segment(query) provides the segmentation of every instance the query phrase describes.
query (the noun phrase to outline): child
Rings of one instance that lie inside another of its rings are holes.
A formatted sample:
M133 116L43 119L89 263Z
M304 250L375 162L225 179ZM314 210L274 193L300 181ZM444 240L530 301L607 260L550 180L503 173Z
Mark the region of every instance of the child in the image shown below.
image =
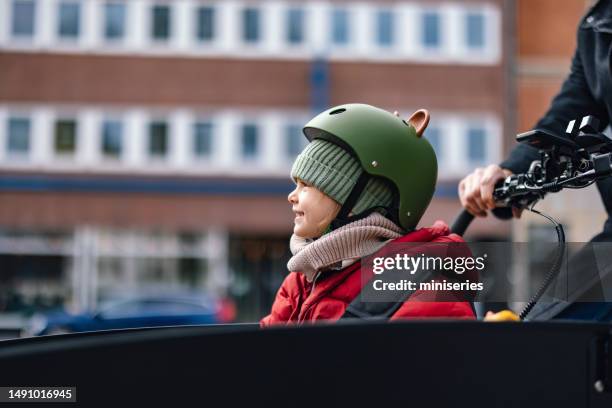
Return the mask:
M437 161L432 148L422 135L429 121L429 113L423 109L415 112L407 122L388 112L365 104L350 104L333 108L318 115L304 127L304 133L310 142L293 164L291 175L297 186L287 197L295 216L290 246L293 256L288 263L289 274L278 291L270 314L261 320L261 325L313 322L319 320L334 321L350 315L347 309L363 288L359 259L379 251L390 242L463 242L461 238L449 232L448 226L439 220L430 228L414 229L433 196L437 175ZM469 299L453 292L427 293L416 291L406 300L400 301L386 317L392 320L402 318L435 317L475 318Z

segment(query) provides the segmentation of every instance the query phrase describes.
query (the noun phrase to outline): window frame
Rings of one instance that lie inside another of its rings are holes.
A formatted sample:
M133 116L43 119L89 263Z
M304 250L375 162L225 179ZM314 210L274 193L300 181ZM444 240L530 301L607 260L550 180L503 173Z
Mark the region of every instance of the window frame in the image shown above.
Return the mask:
M283 152L283 157L288 161L293 162L296 158L299 153L305 148L308 142L305 136L302 131L303 127L302 123L305 123L302 121L290 121L283 124L283 133L285 144L285 148ZM297 144L295 147L299 148L295 151L292 151L292 142L293 142L295 137ZM297 139L301 139L298 137L301 136L302 143L298 142L297 143ZM294 131L296 128L297 132L292 132L292 127Z
M243 45L252 46L262 43L262 25L262 9L259 7L251 6L247 6L241 9L241 19L240 23L241 31L241 35L240 39ZM255 21L256 21L255 30L256 28L256 38L250 39L248 37L249 33L248 20L249 13L253 13L257 17Z
M37 21L37 14L39 7L39 0L12 0L10 4L10 20L6 22L8 23L8 33L10 38L18 41L33 40L37 33L36 27ZM31 25L31 32L26 33L19 33L15 32L16 26L16 4L26 4L31 2L32 6L31 21L27 22Z
M29 115L21 114L12 114L7 116L5 126L6 138L4 147L6 156L9 159L26 159L30 157L32 150L32 144L33 140L32 136L33 120ZM12 133L11 132L12 127L11 125L13 121L22 121L27 122L27 131L25 145L26 143L25 150L16 150L11 148Z
M190 131L190 152L194 160L199 162L212 160L215 154L215 128L217 127L212 119L208 118L198 118L191 124ZM198 139L199 135L197 131L198 127L204 125L208 125L209 129L208 138L208 153L202 154L197 151Z
M76 115L62 115L55 118L53 122L53 142L52 146L53 150L53 156L63 158L74 157L78 154L79 144L79 121ZM71 121L74 126L73 133L73 146L72 150L68 151L62 151L58 149L59 139L60 134L58 133L60 124L63 123L67 123Z
M420 11L420 22L419 43L425 52L440 52L443 47L444 36L443 29L443 15L442 10L438 9L427 8ZM427 17L436 17L436 44L427 44Z
M488 159L488 145L487 138L488 130L486 126L471 123L467 125L465 130L466 144L466 154L468 162L474 164L485 163ZM473 138L472 131L477 131L481 132L482 138L482 145L480 148L482 152L482 158L472 158L472 140Z
M243 160L250 162L254 162L258 160L261 154L261 142L260 129L261 125L253 120L248 120L250 121L245 121L240 124L240 153L239 157ZM245 139L248 135L245 134L245 130L252 127L255 131L254 136L254 149L252 154L248 154L246 150L247 142Z
M173 10L171 4L161 2L158 2L150 4L149 15L149 30L148 37L150 41L156 44L165 44L169 43L172 39L173 35L173 23L172 19L173 15ZM158 37L156 34L156 11L163 10L167 10L167 25L166 29L167 31L165 37Z
M158 161L165 161L169 159L170 155L170 140L171 124L169 120L165 118L155 118L148 121L147 126L147 130L146 135L147 143L146 147L147 157L149 160ZM164 150L163 154L158 154L153 151L153 128L158 125L164 125L165 129L164 140Z
M307 36L306 24L307 16L307 9L302 6L294 6L292 5L285 10L284 27L284 37L285 43L292 47L299 47L303 46L306 42ZM292 40L293 27L292 20L292 16L295 17L298 15L300 16L300 31L299 33L300 37L299 41Z
M219 11L215 5L211 4L198 4L194 9L194 16L193 14L194 25L193 32L196 43L201 44L209 44L217 40L218 34L218 25ZM200 35L202 29L200 24L202 20L201 17L201 13L204 11L210 11L211 16L210 17L210 38L202 38Z
M98 146L101 158L105 161L121 161L125 153L125 122L122 118L114 117L106 117L101 120L99 128L99 142ZM105 150L105 140L106 132L105 134L106 124L119 124L119 149L118 154L108 154Z
M397 45L397 33L396 35L397 27L397 13L393 9L384 7L378 7L375 12L375 22L374 26L375 42L376 46L380 48L387 49L391 49ZM390 17L390 22L391 22L389 30L390 39L389 43L385 43L381 42L381 17L384 15Z
M103 17L102 19L103 23L101 27L101 39L107 44L114 44L123 42L127 39L128 32L127 28L129 20L129 2L114 0L105 0L101 5L101 13ZM108 8L114 6L119 6L123 8L122 17L121 35L117 36L109 37L109 12Z
M430 144L434 150L436 157L439 163L444 158L445 154L445 150L443 146L442 139L442 134L443 128L439 126L435 125L435 126L429 125L424 133L424 137ZM435 143L432 143L432 131L435 136L433 137L436 139Z
M62 42L79 42L83 35L83 2L80 0L59 0L56 4L57 7L56 12L56 25L55 34L57 39ZM74 34L67 34L62 32L62 12L63 6L74 6L77 8L76 25Z
M463 42L465 47L468 52L473 53L477 53L484 52L488 49L487 38L487 14L484 10L480 9L472 8L465 8L463 15ZM469 18L471 17L480 17L481 21L480 33L481 37L481 44L477 45L470 45L470 29Z
M333 6L330 11L329 38L329 42L330 46L338 48L346 48L350 46L352 41L352 31L351 24L352 20L351 9L346 6ZM344 22L345 28L344 34L346 37L343 42L338 42L336 35L338 33L336 30L336 17L341 15L345 18Z

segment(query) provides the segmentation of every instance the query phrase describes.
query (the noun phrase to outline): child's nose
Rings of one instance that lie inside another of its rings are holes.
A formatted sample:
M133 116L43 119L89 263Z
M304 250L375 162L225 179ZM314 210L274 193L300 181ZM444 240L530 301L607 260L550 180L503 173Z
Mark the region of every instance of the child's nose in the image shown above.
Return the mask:
M293 204L297 202L297 186L294 190L289 193L288 198L288 202L291 204Z

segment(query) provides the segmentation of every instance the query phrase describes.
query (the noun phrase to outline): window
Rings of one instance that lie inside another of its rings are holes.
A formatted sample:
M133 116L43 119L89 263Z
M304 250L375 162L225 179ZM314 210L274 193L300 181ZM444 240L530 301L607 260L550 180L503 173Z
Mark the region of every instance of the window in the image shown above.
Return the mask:
M377 28L376 26L377 40L378 44L382 46L389 46L393 44L394 40L394 17L392 12L388 10L380 10L377 14Z
M247 8L243 10L243 40L248 43L253 43L259 41L260 33L260 14L258 9L252 8Z
M468 48L473 49L478 49L484 47L484 16L480 13L471 12L466 15L466 41Z
M426 48L436 48L440 46L440 17L438 13L434 12L424 12L422 19L422 41Z
M194 128L193 141L194 153L196 157L207 157L211 155L212 151L212 135L213 127L211 123L205 122L195 123Z
M344 9L334 9L332 12L332 43L336 45L346 45L349 40L349 20L348 11Z
M197 38L202 41L209 41L213 39L215 26L214 25L215 15L213 7L200 7L197 11Z
M35 4L34 0L13 0L12 17L12 33L14 36L27 37L32 37L34 33L35 13Z
M7 131L8 135L7 142L7 151L9 155L25 155L29 152L30 144L30 120L26 118L10 118L8 122L8 127Z
M77 126L74 120L67 119L57 121L55 125L54 144L55 152L64 155L74 154L76 150L77 137L76 136Z
M486 144L485 130L481 128L473 127L468 129L468 157L470 161L480 162L485 160L486 152Z
M150 124L149 133L149 154L154 157L162 158L166 156L168 149L168 128L167 123L163 122L154 122Z
M242 156L245 158L253 158L257 155L258 147L258 130L255 124L245 124L242 128Z
M115 40L122 39L125 34L126 5L123 3L111 2L107 2L104 6L105 22L104 35L107 40Z
M79 37L80 23L80 3L72 1L63 1L59 3L58 16L58 35L62 38L68 38L73 39Z
M123 129L121 121L111 120L103 121L102 130L101 149L104 156L108 158L118 158L121 156L122 148L122 135Z
M300 8L290 8L287 13L287 41L291 44L301 44L304 40L304 10Z
M163 5L157 5L152 7L152 32L151 34L153 39L161 41L167 40L170 36L171 27L170 16L170 7Z
M425 138L429 141L433 148L439 161L441 160L442 154L441 133L439 128L429 126L424 134Z
M287 126L286 130L287 140L287 154L290 159L294 159L304 148L308 142L302 131L302 126L293 124Z

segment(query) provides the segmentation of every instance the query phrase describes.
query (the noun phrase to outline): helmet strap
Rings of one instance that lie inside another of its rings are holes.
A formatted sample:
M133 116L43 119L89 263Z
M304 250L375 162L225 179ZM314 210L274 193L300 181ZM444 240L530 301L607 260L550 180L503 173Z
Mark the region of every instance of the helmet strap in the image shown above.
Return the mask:
M389 219L397 225L401 227L401 223L399 217L399 194L394 192L393 196L393 200L391 205L386 216ZM413 230L405 230L403 227L401 228L408 232Z
M357 216L349 217L349 214L357 202L370 178L367 172L363 171L357 181L346 200L340 209L338 214L335 219L331 223L331 229L334 230L356 220L361 217Z
M392 203L390 207L374 207L357 214L350 216L348 215L357 202L370 178L369 173L363 172L358 179L356 183L335 219L330 224L325 233L327 233L339 228L347 224L369 216L372 213L378 208L383 208L387 211L385 217L389 219L397 225L402 226L399 217L399 194L394 193ZM414 229L404 230L407 232L413 231Z

